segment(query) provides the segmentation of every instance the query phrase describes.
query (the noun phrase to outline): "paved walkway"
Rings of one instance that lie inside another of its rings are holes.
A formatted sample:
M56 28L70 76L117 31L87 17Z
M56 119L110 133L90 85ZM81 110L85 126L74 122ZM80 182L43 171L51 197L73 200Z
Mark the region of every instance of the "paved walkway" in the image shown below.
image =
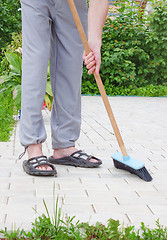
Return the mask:
M22 167L22 162L27 156L25 155L22 160L18 160L19 154L24 150L19 143L19 121L9 143L0 143L0 229L6 227L11 230L13 222L18 227L29 229L33 220L39 215L32 209L34 209L40 214L45 212L43 201L44 198L52 214L53 196L53 186L55 182L56 195L59 195L59 203L62 207L64 215L75 215L77 220L93 222L99 221L106 223L109 218L119 219L122 223L129 224L133 224L137 227L143 221L151 227L155 227L155 221L159 218L161 224L166 225L167 220L167 98L122 97L110 97L109 99L119 127L130 156L145 163L147 168L153 177L153 182L146 182L135 176L125 171L115 169L110 155L119 150L119 149L104 107L102 101L101 97L82 96L82 128L80 137L77 143L77 148L85 150L88 153L93 154L103 160L103 165L97 169L87 169L61 166L57 166L58 174L58 178L52 177L45 178L39 177L33 177L24 173ZM52 155L49 120L51 114L44 109L43 114L48 135L48 139L44 146L44 154L48 155Z

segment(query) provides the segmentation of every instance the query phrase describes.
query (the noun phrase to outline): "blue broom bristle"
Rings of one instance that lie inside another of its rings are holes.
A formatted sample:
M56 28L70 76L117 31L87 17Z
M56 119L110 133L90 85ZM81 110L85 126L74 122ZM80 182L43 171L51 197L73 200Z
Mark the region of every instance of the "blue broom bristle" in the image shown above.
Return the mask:
M125 170L131 173L132 174L134 174L138 176L142 179L148 182L150 182L152 179L151 175L149 173L145 167L139 168L141 169L136 170L128 166L127 165L120 162L114 159L113 158L114 165L116 168Z

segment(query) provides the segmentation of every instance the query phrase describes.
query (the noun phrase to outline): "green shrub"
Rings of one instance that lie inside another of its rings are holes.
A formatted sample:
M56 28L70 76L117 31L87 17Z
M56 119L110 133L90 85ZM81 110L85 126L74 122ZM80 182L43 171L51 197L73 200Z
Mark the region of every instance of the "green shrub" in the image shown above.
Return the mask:
M148 78L151 79L152 83L155 84L162 84L167 82L167 4L165 0L160 0L162 1L158 1L154 2L153 7L153 11L150 18L150 33L147 39L146 43L148 50L149 56L150 54L149 71Z
M130 85L137 86L145 85L149 83L146 77L148 71L147 64L148 66L149 55L144 49L145 40L147 36L148 30L145 24L145 18L140 18L140 7L135 7L130 3L125 4L125 0L118 3L120 4L119 13L117 17L113 20L108 16L104 29L102 38L103 42L101 51L102 55L101 76L105 85L105 81L109 82L109 84L116 86L122 86L126 87ZM93 78L89 76L89 81L93 83ZM116 7L119 4L115 2ZM82 78L85 79L86 75Z
M1 53L1 49L5 47L8 43L9 44L12 39L12 38L11 34L14 32L19 32L21 29L21 13L22 12L18 11L20 7L20 1L16 0L0 0L0 7L1 5L0 12L1 17L0 26L0 37L1 35L0 42L0 51Z
M14 93L14 104L18 111L20 110L21 106L21 77L22 71L21 60L22 62L21 56L20 56L16 53L5 53L5 57L6 57L9 63L10 71L9 73L0 77L0 82L3 88L4 93L5 92L8 90L9 90Z
M2 54L2 59L0 63L0 76L3 75L8 74L10 71L9 62L5 54L6 52L11 53L18 53L18 55L20 54L16 51L20 51L19 50L22 46L22 36L21 32L18 33L12 33L12 39L11 43L6 46L6 47L2 49L1 56Z
M100 73L107 93L109 95L128 95L151 96L166 96L167 63L167 26L166 22L167 16L167 6L164 0L152 2L154 10L149 18L143 15L141 19L141 10L139 6L134 8L131 3L127 3L123 0L115 3L115 5L120 5L119 13L113 21L108 16L108 18L104 27L103 36L102 35L103 41L101 52L102 52L102 61ZM2 51L3 59L1 62L0 71L0 75L8 74L10 71L9 63L5 55L5 52L15 52L22 44L21 33L18 34L14 33L12 42ZM84 66L83 72L82 87L82 94L99 94L99 91L94 79L93 75L87 75L87 70ZM46 98L50 105L50 94Z
M9 141L14 125L14 120L13 115L18 113L14 110L14 101L18 106L21 104L17 101L17 97L15 100L13 98L13 90L12 86L8 86L7 87L8 83L12 85L13 84L8 81L4 83L3 82L2 75L6 75L9 76L9 73L11 78L15 78L15 77L14 74L10 73L11 72L10 65L7 52L9 52L9 56L13 54L18 56L19 59L19 55L20 54L15 51L20 47L21 47L21 33L13 33L12 36L13 39L11 43L5 47L2 51L2 56L3 56L2 60L0 64L0 141L4 142ZM19 93L20 95L20 91L18 89ZM17 72L15 75L18 75ZM21 78L20 78L20 82L21 82ZM19 79L15 79L18 80L19 80Z
M114 3L120 6L119 13L113 21L108 16L108 18L104 27L103 36L103 42L101 52L102 52L101 77L106 88L107 94L111 95L115 95L118 90L125 94L129 94L129 90L133 90L132 95L136 95L139 92L142 96L142 87L146 87L150 90L150 85L162 85L166 83L167 61L167 26L166 22L167 16L165 1L164 0L153 2L154 10L150 17L143 15L141 19L141 11L140 7L134 7L130 2L126 3L124 0ZM84 66L83 77L83 82L82 93L92 94L93 93L98 94L99 92L94 81L93 76L88 76L86 68ZM144 90L143 95L148 93L150 92ZM160 93L165 92L161 87ZM135 89L140 87L139 91Z
M104 85L107 95L112 96L119 96L117 95L124 96L135 96L156 97L167 96L167 85L156 85L156 86L152 84L142 87L135 87L131 85L129 87L119 86L115 86L109 83L109 81L105 81L105 83ZM100 94L96 83L91 83L87 81L83 83L82 93L84 94L93 95L98 95Z
M1 88L0 93L0 141L3 142L9 141L11 134L12 131L14 126L14 121L13 116L14 112L13 107L13 95L10 90L5 91L4 93Z

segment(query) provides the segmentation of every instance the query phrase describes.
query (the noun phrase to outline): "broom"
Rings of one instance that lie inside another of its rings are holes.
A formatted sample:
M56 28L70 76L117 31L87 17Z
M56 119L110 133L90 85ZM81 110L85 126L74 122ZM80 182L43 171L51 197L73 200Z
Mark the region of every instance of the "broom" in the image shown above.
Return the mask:
M121 151L121 153L118 152L112 155L113 161L116 168L125 170L140 177L142 179L148 182L152 180L151 176L145 167L144 163L141 162L132 158L128 155L123 141L114 116L109 102L106 93L100 76L97 76L94 72L94 77L98 86L101 95L107 112L112 126L118 143ZM88 44L87 38L85 33L80 19L74 2L73 0L67 0L72 14L78 30L81 39L86 53L88 55L91 51Z

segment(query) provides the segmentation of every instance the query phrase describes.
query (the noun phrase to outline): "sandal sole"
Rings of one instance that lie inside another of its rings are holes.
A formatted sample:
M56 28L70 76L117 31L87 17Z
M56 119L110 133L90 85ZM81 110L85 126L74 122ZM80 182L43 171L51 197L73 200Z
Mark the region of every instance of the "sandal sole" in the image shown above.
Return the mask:
M85 168L95 168L99 167L102 163L97 164L99 163L96 164L96 165L91 164L93 165L86 165L88 166L85 165L77 164L73 162L72 164L70 161L65 163L66 162L60 162L60 160L58 161L55 160L57 159L49 158L48 161L52 164L63 165L67 166L71 166Z
M23 164L23 169L28 175L35 176L57 176L57 171L52 172L54 171L40 171L34 172L28 171L27 165L26 167L25 165L26 161L24 161Z

